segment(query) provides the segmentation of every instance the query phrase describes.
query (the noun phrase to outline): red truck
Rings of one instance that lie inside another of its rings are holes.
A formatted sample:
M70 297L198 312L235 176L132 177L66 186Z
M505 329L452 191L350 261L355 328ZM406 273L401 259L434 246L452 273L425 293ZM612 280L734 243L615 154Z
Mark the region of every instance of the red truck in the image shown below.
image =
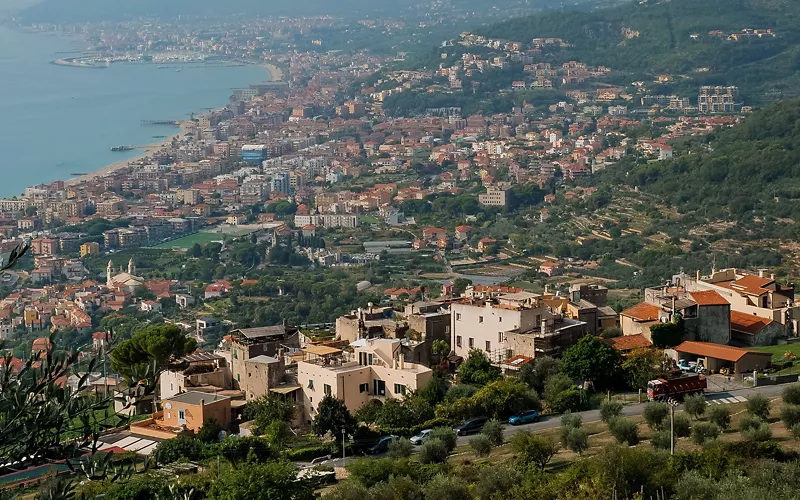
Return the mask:
M702 393L707 386L707 382L705 377L698 374L691 374L669 379L659 378L648 382L647 393L649 401L664 401L670 398L679 399L686 395L698 393Z

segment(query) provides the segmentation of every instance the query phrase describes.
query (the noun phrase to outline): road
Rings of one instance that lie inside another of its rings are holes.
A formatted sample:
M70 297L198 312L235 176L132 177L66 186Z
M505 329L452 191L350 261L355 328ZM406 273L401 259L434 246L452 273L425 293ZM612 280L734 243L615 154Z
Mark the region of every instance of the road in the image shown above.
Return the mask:
M730 398L746 399L756 394L760 394L769 398L779 397L787 384L764 386L753 388L740 388L726 391L706 392L706 399L710 402L717 400L726 400ZM560 427L560 415L543 416L539 422L516 426L504 425L502 434L507 438L518 432L527 430L535 432ZM622 415L629 417L639 416L643 414L646 403L623 405ZM593 422L601 420L599 409L577 412L585 423ZM458 446L467 445L473 436L459 436L456 441ZM334 465L338 467L342 465L342 460L341 456L327 463L327 465ZM301 467L309 465L307 463L296 463ZM381 458L386 454L374 455L375 458ZM347 457L345 464L353 458ZM647 396L643 395L643 401Z

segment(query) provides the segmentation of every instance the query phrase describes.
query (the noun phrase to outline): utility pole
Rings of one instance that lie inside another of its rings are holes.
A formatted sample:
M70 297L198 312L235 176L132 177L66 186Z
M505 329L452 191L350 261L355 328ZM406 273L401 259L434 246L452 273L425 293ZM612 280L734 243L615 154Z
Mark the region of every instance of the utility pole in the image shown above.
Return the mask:
M670 404L670 455L674 455L674 448L675 450L674 441L674 406Z
M346 429L342 427L342 443L343 447L342 462L342 467L344 470L346 463L346 447L345 443L346 437Z

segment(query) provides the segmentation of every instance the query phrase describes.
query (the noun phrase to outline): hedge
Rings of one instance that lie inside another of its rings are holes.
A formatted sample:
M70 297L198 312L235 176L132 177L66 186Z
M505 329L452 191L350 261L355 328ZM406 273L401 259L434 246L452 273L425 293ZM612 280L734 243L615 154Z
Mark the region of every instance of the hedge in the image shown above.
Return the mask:
M321 457L338 453L339 448L338 448L337 443L331 442L326 443L322 443L318 445L294 449L289 449L285 451L285 458L291 461L309 461Z

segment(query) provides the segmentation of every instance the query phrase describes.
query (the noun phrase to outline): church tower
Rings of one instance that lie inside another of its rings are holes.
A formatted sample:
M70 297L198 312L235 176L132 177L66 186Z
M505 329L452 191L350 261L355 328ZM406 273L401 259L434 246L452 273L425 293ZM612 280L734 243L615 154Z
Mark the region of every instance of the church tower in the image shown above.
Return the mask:
M128 264L128 273L129 275L134 276L135 274L135 267L134 262L132 257L131 257Z
M107 267L107 287L110 288L113 286L112 276L113 270L113 264L111 260L109 260Z

